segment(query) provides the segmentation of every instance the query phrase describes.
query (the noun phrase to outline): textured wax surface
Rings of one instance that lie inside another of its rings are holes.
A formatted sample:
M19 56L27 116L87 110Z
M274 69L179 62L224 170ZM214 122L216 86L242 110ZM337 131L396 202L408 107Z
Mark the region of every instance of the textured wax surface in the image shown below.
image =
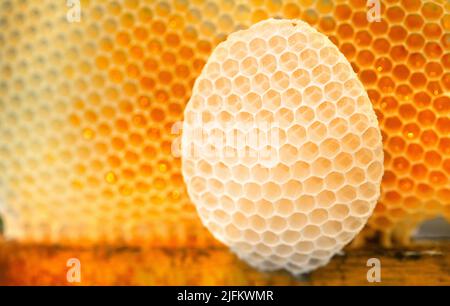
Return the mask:
M172 122L180 120L194 81L214 47L230 33L269 17L300 18L331 38L351 63L364 85L375 108L382 130L385 154L385 170L381 198L369 223L369 228L384 232L387 244L392 236L405 242L417 222L437 214L450 215L450 143L449 134L450 45L449 41L450 13L449 1L393 0L381 1L381 22L367 23L367 0L298 0L224 0L214 1L160 0L82 1L82 19L80 23L68 23L64 17L67 12L66 1L0 0L0 212L7 236L25 241L77 243L106 241L158 245L202 245L215 243L199 221L182 185L179 160L170 154L171 141L178 136L170 134Z
M300 20L281 20L269 19L232 34L214 50L194 86L192 96L186 107L182 141L182 168L189 195L196 206L202 221L215 236L251 265L266 270L285 268L295 274L305 273L325 264L362 229L374 208L380 193L380 185L383 172L383 149L377 120L368 96L349 63L328 38Z

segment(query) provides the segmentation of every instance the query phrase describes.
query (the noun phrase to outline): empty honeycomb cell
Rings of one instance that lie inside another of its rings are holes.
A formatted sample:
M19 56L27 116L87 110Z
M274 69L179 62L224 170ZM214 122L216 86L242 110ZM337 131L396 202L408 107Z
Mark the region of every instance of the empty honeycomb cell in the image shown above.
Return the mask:
M376 118L368 97L349 64L335 46L325 37L300 20L277 20L271 19L232 34L214 50L194 86L192 96L186 107L182 139L182 169L188 192L203 222L216 238L227 245L241 258L259 269L286 269L295 274L306 272L324 264L360 230L374 209L378 197L383 168L383 154L381 137ZM207 127L199 120L187 120L199 113L222 113L227 106L223 99L217 99L220 89L209 86L214 78L222 77L240 81L227 94L236 98L242 106L228 113L231 120L222 116L215 116L215 126L224 130L222 134L235 135L255 128L262 144L253 143L254 147L267 146L271 147L269 156L257 151L250 164L245 148L251 145L249 139L220 140L228 144L236 156L232 159L225 157L223 144L215 144L214 156L203 153L205 146L210 143L206 131ZM232 201L232 215L230 220L223 221L208 212L223 207L214 195L213 186L203 184L199 190L198 181L202 182L206 176L225 186L221 192L226 195L227 205ZM231 60L238 62L258 63L262 65L242 66L231 75L225 69L211 76L210 67L222 66ZM205 170L205 166L217 161L230 175L220 175ZM269 80L267 87L259 85L256 80ZM293 54L294 49L300 49L300 57ZM441 180L437 172L434 179ZM311 75L315 83L310 85ZM203 98L205 103L197 104ZM242 85L249 86L243 91Z

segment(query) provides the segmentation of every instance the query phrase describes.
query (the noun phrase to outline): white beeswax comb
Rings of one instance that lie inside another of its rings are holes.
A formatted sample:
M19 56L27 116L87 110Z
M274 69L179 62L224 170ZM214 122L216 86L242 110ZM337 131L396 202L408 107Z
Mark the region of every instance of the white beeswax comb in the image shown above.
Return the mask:
M186 108L182 142L182 169L190 198L195 204L202 221L215 237L227 245L241 258L253 266L265 270L286 269L295 274L305 273L325 264L361 231L374 208L380 193L380 185L383 172L383 153L380 129L370 101L365 90L346 59L325 36L300 20L277 20L271 19L256 24L248 29L231 34L227 40L217 46L195 83L192 96Z

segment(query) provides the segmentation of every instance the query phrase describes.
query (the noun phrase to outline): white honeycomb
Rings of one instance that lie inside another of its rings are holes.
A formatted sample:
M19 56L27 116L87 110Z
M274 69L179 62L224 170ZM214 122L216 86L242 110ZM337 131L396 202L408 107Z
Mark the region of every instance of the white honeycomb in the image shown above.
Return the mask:
M345 58L326 37L302 21L270 19L256 24L248 29L233 33L215 49L195 83L192 96L185 110L182 143L182 170L189 194L203 222L213 235L249 264L262 270L286 269L294 274L302 274L324 265L360 231L373 211L380 193L380 185L383 172L383 154L380 129L369 99L361 83Z

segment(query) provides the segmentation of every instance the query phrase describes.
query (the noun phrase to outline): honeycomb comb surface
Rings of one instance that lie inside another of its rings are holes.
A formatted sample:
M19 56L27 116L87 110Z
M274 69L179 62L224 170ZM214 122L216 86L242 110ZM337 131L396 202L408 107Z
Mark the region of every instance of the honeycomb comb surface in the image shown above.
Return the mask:
M381 198L369 223L369 228L386 233L386 244L393 235L400 241L407 241L411 230L417 222L441 213L450 218L450 140L449 136L450 42L450 9L448 1L393 0L381 1L381 22L369 23L366 19L366 0L343 1L311 0L292 1L240 0L203 1L196 0L150 1L129 0L102 2L82 0L82 19L80 23L68 23L65 18L68 9L63 1L1 0L0 5L0 177L0 214L5 219L5 236L26 241L79 243L104 241L159 245L202 245L214 243L209 234L203 230L181 184L180 161L170 154L171 142L178 136L171 134L171 123L182 119L182 112L193 85L212 49L230 33L270 17L300 18L331 38L351 63L364 85L374 106L382 129L386 173L383 180Z
M301 274L326 264L334 254L342 249L362 229L378 201L383 170L383 150L378 122L365 89L353 71L351 65L327 37L300 20L280 20L270 19L258 23L246 30L235 32L215 48L194 86L192 96L185 109L182 144L182 170L190 197L196 206L202 221L215 236L251 265L264 270L286 269L295 274Z

